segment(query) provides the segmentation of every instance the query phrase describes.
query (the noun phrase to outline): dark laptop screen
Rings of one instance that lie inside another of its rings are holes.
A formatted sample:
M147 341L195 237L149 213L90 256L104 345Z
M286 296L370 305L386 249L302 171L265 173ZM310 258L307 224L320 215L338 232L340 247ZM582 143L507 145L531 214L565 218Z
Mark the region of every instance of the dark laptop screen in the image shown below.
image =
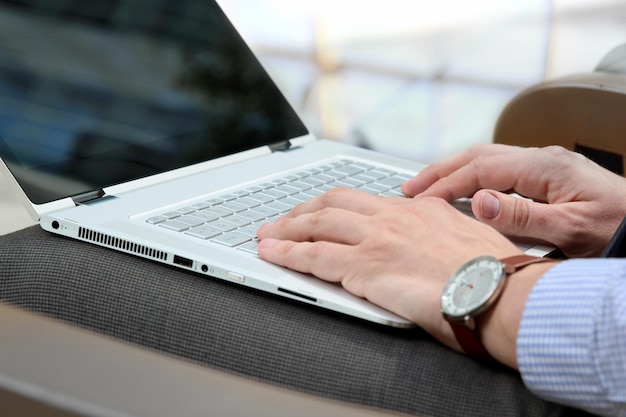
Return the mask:
M153 1L113 0L68 1L64 0L0 0L0 155L15 175L32 202L39 204L237 152L307 134L307 130L215 2L211 0Z

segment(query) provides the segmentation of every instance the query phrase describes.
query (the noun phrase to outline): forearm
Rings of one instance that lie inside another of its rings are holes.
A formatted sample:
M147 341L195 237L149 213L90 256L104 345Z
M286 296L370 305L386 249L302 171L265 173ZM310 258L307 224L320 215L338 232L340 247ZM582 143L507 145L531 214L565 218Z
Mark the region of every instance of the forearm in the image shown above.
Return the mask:
M496 305L481 317L479 319L479 325L480 337L488 352L497 360L515 369L518 369L516 347L518 330L523 314L526 301L536 283L555 263L551 262L530 265L508 277L506 285Z

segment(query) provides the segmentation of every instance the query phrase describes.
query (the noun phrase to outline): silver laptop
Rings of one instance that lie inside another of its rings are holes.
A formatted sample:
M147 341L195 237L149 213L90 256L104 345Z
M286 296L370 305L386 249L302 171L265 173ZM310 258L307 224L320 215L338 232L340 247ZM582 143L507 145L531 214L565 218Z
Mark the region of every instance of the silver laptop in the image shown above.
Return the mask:
M86 2L0 2L0 169L25 202L33 218L47 231L188 270L208 279L220 279L386 325L409 328L410 322L348 293L338 286L261 261L256 254L256 228L290 210L293 206L337 186L354 187L375 195L400 196L399 186L423 167L415 163L317 138L309 132L215 2L209 1L153 1L150 9ZM533 253L545 253L545 247L530 245L524 248Z

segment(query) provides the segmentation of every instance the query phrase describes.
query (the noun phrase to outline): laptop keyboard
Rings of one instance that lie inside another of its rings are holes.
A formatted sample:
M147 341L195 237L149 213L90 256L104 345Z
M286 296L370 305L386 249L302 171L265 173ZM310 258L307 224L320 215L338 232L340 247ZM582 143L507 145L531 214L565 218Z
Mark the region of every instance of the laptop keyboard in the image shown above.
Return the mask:
M276 219L290 210L295 206L331 189L339 187L358 189L373 195L392 196L403 196L399 186L408 179L409 175L359 162L348 160L341 160L298 172L284 177L224 194L201 202L165 212L147 219L147 223L193 237L258 255L256 231L263 224Z

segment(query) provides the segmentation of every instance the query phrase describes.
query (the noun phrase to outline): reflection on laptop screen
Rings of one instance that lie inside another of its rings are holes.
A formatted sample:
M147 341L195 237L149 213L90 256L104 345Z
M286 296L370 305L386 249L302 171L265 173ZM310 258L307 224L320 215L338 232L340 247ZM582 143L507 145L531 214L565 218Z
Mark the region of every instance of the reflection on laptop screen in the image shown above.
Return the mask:
M84 2L12 0L0 2L0 155L15 175L32 202L39 204L245 150L308 134L307 130L214 1L206 0L160 1L101 0ZM43 177L55 180L43 185L37 181Z

